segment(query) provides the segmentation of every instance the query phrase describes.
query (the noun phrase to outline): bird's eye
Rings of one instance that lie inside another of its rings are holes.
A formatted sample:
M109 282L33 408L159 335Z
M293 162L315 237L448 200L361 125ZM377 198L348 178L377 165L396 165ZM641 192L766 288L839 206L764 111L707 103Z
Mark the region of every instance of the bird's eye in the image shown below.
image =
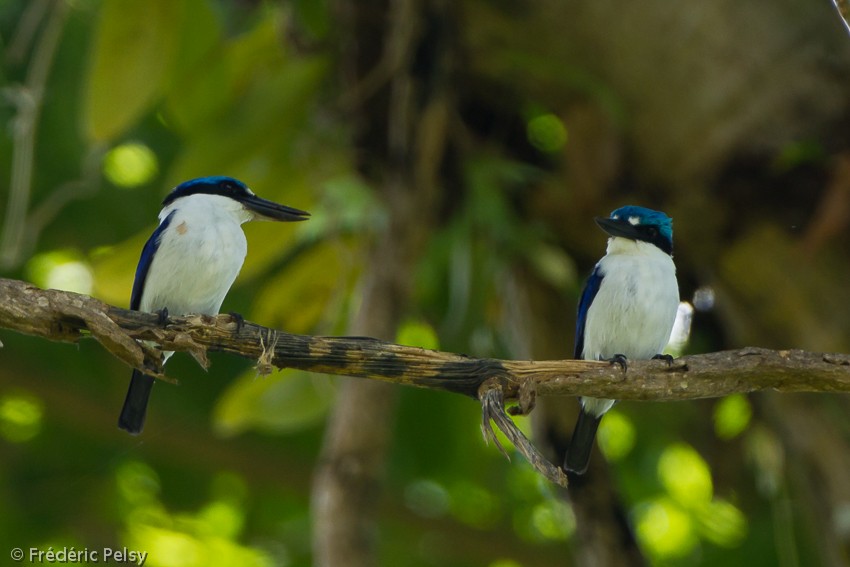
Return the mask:
M655 227L651 226L647 228L647 232L649 236L653 238L658 236L658 229Z

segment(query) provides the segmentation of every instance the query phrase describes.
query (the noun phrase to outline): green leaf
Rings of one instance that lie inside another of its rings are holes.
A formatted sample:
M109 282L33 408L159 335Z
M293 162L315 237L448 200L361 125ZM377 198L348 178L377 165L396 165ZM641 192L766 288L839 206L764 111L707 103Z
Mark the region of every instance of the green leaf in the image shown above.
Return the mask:
M256 295L250 313L251 319L266 325L297 333L309 333L334 314L347 312L344 307L351 298L351 290L360 272L360 266L356 259L360 257L359 251L340 240L325 240L317 243L295 258L292 263L272 276L265 276L261 290ZM270 243L277 245L272 238L267 238Z
M187 0L187 12L192 14L193 25L185 27L180 36L180 46L176 58L171 82L166 95L167 123L185 135L201 127L221 114L232 101L235 89L229 75L230 66L225 56L226 48L223 38L222 26L210 2L203 0Z
M178 50L181 26L183 19L185 4L182 0L104 0L91 54L83 106L84 133L91 141L107 141L118 136L135 123L163 92Z
M301 371L283 371L264 378L258 377L255 371L249 371L233 383L219 400L214 413L214 426L217 432L224 436L233 436L250 429L276 433L293 433L315 425L324 417L334 397L335 389L329 379Z
M168 176L172 186L186 179L207 174L210 170L230 172L251 163L255 170L269 158L261 159L270 145L275 145L274 160L290 155L303 133L300 127L314 102L319 84L326 73L327 65L323 59L315 57L294 60L263 73L256 69L263 79L250 84L243 93L228 109L227 113L211 123L203 125L189 133L189 142L177 158Z

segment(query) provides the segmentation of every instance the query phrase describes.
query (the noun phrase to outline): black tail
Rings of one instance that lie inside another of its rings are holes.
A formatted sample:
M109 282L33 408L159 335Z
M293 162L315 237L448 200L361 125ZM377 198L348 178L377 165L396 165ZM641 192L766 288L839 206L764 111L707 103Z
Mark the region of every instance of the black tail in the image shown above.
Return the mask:
M118 422L119 428L124 430L131 434L136 435L141 433L144 425L147 407L151 392L155 379L134 369L131 380Z
M582 408L579 415L565 459L564 466L565 470L577 474L584 474L587 469L597 429L603 416L595 416L587 412Z

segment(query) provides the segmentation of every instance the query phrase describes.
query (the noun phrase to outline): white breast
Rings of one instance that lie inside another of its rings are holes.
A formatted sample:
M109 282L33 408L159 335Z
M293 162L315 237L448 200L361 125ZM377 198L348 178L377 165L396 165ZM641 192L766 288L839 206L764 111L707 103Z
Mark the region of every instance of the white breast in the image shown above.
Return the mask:
M174 214L168 227L163 234L148 274L140 303L140 310L151 312L167 308L170 314L200 313L213 315L218 313L225 296L239 273L247 252L247 243L240 224L247 219L237 203L228 198L206 195L194 195L181 199L163 210L160 216L164 218L174 209Z
M584 359L608 359L619 353L631 359L648 359L661 353L669 340L679 303L679 295L674 264L670 256L649 243L632 241L620 238L611 238L607 255L598 263L604 278L587 315L583 355Z

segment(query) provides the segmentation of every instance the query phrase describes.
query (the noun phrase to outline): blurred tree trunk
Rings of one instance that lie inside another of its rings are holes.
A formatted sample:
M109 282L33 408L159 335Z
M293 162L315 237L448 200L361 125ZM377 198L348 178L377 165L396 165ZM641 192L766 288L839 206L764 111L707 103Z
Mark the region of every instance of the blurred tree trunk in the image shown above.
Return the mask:
M676 258L683 299L703 284L716 290L720 308L698 321L717 331L708 350L745 345L847 350L850 343L850 273L833 255L846 252L848 221L844 184L826 182L842 176L831 158L846 150L850 95L850 46L843 23L829 0L755 0L677 4L656 0L633 5L610 1L507 4L472 1L464 5L465 26L440 2L401 0L383 3L338 2L340 61L360 172L378 188L390 216L387 232L377 237L371 265L383 263L386 274L370 271L363 307L376 310L367 290L378 290L374 302L390 302L387 318L357 331L387 337L404 312L411 268L434 219L439 183L446 187L446 125L452 115L446 79L456 79L467 142L478 134L482 148L501 143L507 154L524 162L548 163L538 155L530 158L523 122L525 104L543 105L562 118L570 135L561 159L567 170L550 185L543 181L517 209L530 221L545 222L584 272L602 255L600 239L586 237L591 218L624 203L661 207L676 219ZM335 444L354 410L381 416L381 408L361 405L348 385L329 433L314 495L316 558L326 565L371 564L369 502L376 495L387 432L366 433L359 446L375 448L368 470L369 497L354 481L330 474L346 449ZM642 561L618 496L597 453L591 473L570 494L577 518L576 561L582 565L638 564ZM562 341L534 343L533 356L570 356L574 307L534 286L534 316L556 320L550 331ZM537 430L554 453L561 453L573 423L574 404L545 404L536 413ZM456 52L445 48L457 25L467 56L462 74L445 72ZM343 541L357 541L357 555L345 555ZM775 429L788 447L796 446L783 429ZM336 506L350 506L346 515L335 516ZM835 539L824 539L821 545L835 547ZM797 265L802 274L787 275Z
M806 563L836 567L850 565L850 545L848 541L847 508L850 504L850 480L847 473L850 468L850 454L846 428L840 426L847 404L844 400L801 395L785 396L774 394L760 394L756 401L763 420L779 440L779 462L783 465L782 474L776 478L780 482L763 485L767 496L777 500L790 489L799 503L794 506L796 528L817 544L812 552L816 555L807 559ZM760 475L767 476L775 472L766 470L765 463L758 463Z
M450 36L444 26L450 25L449 4L438 0L394 0L371 3L342 0L336 4L337 23L340 30L339 60L344 92L341 103L352 125L357 167L367 182L374 186L387 213L387 227L376 227L362 286L362 302L350 333L393 340L397 326L407 312L411 290L411 277L436 218L437 188L447 182L441 169L445 162L450 101L446 78L451 60L448 53ZM350 380L342 388L326 432L312 494L314 565L331 567L376 565L376 518L398 390L391 385Z
M831 1L769 0L674 4L661 0L631 4L604 0L600 2L545 2L511 7L477 4L485 14L469 34L473 66L483 74L526 88L517 94L543 103L564 120L569 136L563 155L567 188L542 185L532 198L529 215L555 227L566 250L573 251L585 274L603 252L599 237L588 238L589 219L626 203L661 207L675 219L677 267L684 300L699 286L711 286L718 295L718 309L710 315L698 314L696 324L723 331L710 338L709 350L752 345L846 351L850 344L850 275L845 262L850 221L849 174L838 158L848 147L847 127L850 107L850 42L843 22ZM616 491L598 453L586 478L571 488L571 499L578 522L575 559L579 565L618 565L639 563ZM794 476L812 510L807 515L839 519L847 503L837 471L819 452L804 450L803 437L790 424L804 418L810 431L827 430L837 415L797 407L796 397L782 396L782 409L765 412L769 423L799 467L819 473ZM559 459L573 425L574 405L546 400L535 413L537 439ZM572 329L558 321L539 321L545 330L535 333L534 356L570 356ZM812 531L827 565L840 564L838 546L847 546L848 532L841 522L825 521L822 529ZM533 286L534 314L562 313L571 326L575 308ZM827 453L850 451L846 434L821 440ZM561 332L563 344L549 344L546 339ZM743 462L742 456L727 452L725 457Z
M571 504L576 520L576 530L572 540L573 559L577 566L642 566L645 562L627 518L627 509L621 501L613 479L602 456L596 450L587 473L582 477L570 476L570 488L558 492ZM571 345L569 340L575 308L560 294L555 294L526 275L520 277L525 294L530 298L531 312L549 316L534 317L526 327L530 330L531 357L541 359L571 357ZM575 399L540 398L533 414L534 439L544 453L552 462L560 464L563 460L578 413L579 404Z

